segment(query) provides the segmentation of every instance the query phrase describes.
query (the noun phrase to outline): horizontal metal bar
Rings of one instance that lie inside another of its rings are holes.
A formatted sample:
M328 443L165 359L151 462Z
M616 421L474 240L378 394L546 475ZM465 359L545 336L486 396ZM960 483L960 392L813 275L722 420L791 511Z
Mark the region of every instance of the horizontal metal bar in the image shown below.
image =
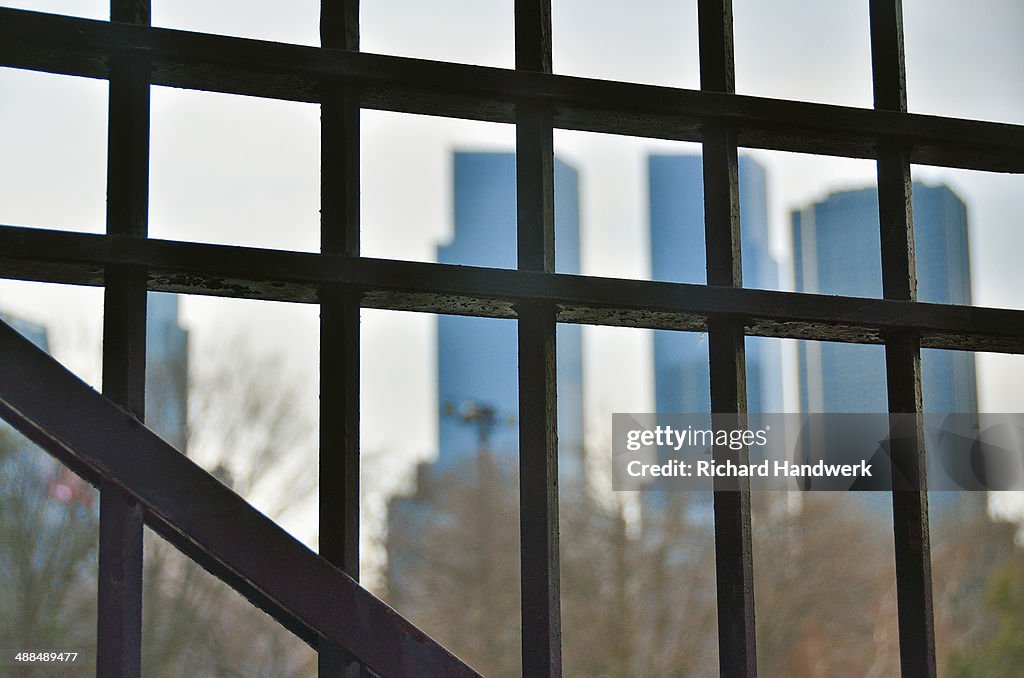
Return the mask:
M532 101L552 108L555 128L701 142L705 124L724 125L737 130L738 146L851 157L875 158L878 144L897 139L908 146L912 163L1024 173L1024 126L663 87L318 48L90 20L0 8L0 65L89 77L107 78L111 56L134 57L151 64L153 84L318 103L323 81L356 85L364 108L513 123L516 101Z
M89 234L0 226L0 277L81 285L104 285L104 267L122 263L149 271L149 290L316 304L323 284L341 284L361 289L363 307L515 319L515 303L547 301L557 304L558 322L706 332L708 317L743 318L747 335L879 344L883 333L891 330L920 332L923 347L1024 354L1024 311L724 287L352 257Z
M224 485L108 399L100 395L5 323L0 322L0 415L58 459L91 468L90 476L116 486L144 507L146 519L190 542L195 548L260 592L260 600L269 600L309 630L341 645L381 676L478 676L474 671L323 558L318 556Z
M522 301L553 300L559 307L558 322L705 332L708 316L745 316L748 335L882 344L879 333L889 329L919 331L925 347L1024 353L1024 311L922 303L598 277L304 253L151 239L145 241L108 236L0 226L0 277L84 285L103 285L103 267L112 263L131 264L150 271L149 290L305 303L317 303L317 291L324 283L342 283L361 287L363 307L504 318L516 318L513 305Z

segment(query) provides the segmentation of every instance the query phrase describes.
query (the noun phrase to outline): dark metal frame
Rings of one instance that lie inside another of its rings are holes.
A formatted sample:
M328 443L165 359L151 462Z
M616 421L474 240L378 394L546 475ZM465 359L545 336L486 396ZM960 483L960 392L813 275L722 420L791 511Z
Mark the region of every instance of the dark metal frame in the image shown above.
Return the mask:
M102 530L126 535L100 542L112 579L117 595L101 595L100 639L99 676L139 675L139 621L131 617L139 608L136 544L125 525L134 528L136 516L165 539L249 599L306 642L337 660L336 648L345 648L344 660L352 656L381 676L475 676L479 675L360 586L325 557L317 555L180 452L143 426L132 413L98 394L10 327L0 322L0 352L6 358L0 365L0 416L84 478L101 488L101 500L110 501L107 493L128 506L116 515L130 518L100 525ZM336 675L340 668L322 661L323 675Z
M890 412L921 412L920 347L1024 353L1024 311L916 303L909 163L1012 172L1024 172L1024 126L909 114L906 106L901 0L870 0L870 21L875 106L873 110L735 95L731 0L698 0L701 91L552 75L550 0L515 0L515 71L358 53L358 0L323 0L320 48L151 28L146 0L112 0L112 23L0 9L0 65L110 80L107 235L89 235L0 226L0 276L105 287L103 393L138 419L143 417L146 290L318 303L321 310L321 561L336 566L322 581L358 598L359 457L359 311L365 307L516 318L519 326L521 563L524 676L561 675L555 357L556 322L708 331L713 413L745 413L744 337L750 335L885 344ZM322 121L322 253L314 254L153 240L146 233L150 84L321 103ZM359 253L359 112L364 107L516 124L517 137L518 269L500 270L363 258ZM703 144L708 286L574 276L554 273L553 128L697 141ZM737 175L737 146L877 159L884 299L858 299L742 288ZM186 553L242 592L320 650L320 676L348 675L455 672L442 648L396 664L349 625L355 613L342 604L312 625L275 597L281 592L258 553L240 549L226 566L217 535L207 535L156 488L75 462L83 452L52 444L61 421L42 410L29 419L2 393L4 410L101 488L99 675L139 676L142 521L163 528ZM923 441L919 433L901 438L900 454L916 469L917 490L893 493L902 675L936 675ZM749 488L715 494L720 668L723 676L756 676ZM375 631L394 629L395 620L379 610L369 614ZM69 407L101 407L82 394ZM66 377L55 374L51 385L74 389ZM225 500L203 484L209 505ZM153 464L173 464L153 451ZM146 436L131 426L124 436Z

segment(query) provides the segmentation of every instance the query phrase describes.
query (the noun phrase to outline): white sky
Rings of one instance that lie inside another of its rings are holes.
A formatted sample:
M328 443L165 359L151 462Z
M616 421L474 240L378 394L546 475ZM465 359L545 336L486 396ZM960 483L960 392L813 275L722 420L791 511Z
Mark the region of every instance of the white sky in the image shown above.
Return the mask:
M313 105L153 88L150 234L155 237L317 251L319 199L319 110ZM105 201L106 83L0 69L0 222L4 224L102 233ZM436 245L451 237L451 152L455 149L513 150L514 132L509 126L368 111L363 116L362 203L364 255L432 261ZM1024 4L1014 0L904 0L910 109L919 112L1024 123L1024 44ZM871 101L867 1L734 0L737 88L741 93L870 107ZM559 73L697 88L696 4L693 0L554 0L554 67ZM385 485L406 477L414 460L430 457L437 443L433 317L367 310L363 324L363 443ZM696 152L695 145L556 131L556 152L580 171L584 273L631 277L648 277L645 158L652 151ZM513 62L512 0L363 0L361 36L364 51L510 67ZM948 182L969 204L975 304L1021 308L1019 258L1024 242L1017 206L1024 187L1020 176L919 168L917 178ZM258 347L282 354L311 385L316 384L317 312L313 306L188 297L181 313L197 347L219 334L247 334ZM587 428L594 442L607 438L612 411L647 411L653 407L648 334L634 329L587 328L584 334ZM319 7L315 1L154 1L154 25L316 45ZM57 354L92 383L98 382L101 291L2 281L0 307L50 325ZM751 152L769 169L771 226L779 256L785 261L788 211L835 190L874 182L872 162L768 152ZM991 411L1024 411L1024 357L984 355L978 361L981 407ZM93 0L6 3L10 6L106 19L107 4Z

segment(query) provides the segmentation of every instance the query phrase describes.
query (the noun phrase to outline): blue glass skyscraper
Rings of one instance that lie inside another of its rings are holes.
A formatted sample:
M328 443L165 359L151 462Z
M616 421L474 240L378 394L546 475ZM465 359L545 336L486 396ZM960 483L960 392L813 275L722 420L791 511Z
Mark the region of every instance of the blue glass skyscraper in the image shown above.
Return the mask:
M184 451L187 443L188 357L188 332L178 323L179 298L177 294L150 292L148 296L147 334L146 399L146 425L180 451Z
M796 291L850 296L881 297L882 292L877 190L871 188L833 193L822 201L792 213ZM971 295L967 211L963 201L948 187L913 184L913 207L918 299L925 302L971 305ZM887 410L884 353L880 346L801 341L799 370L802 412L883 412ZM972 413L977 411L977 393L973 353L924 349L922 353L923 411L937 413Z
M868 297L882 297L882 285L877 190L873 188L835 192L821 201L791 213L796 289L802 292ZM918 299L925 302L971 305L971 293L967 212L965 204L949 187L914 183L912 189ZM799 342L799 381L802 412L887 412L887 395L884 350L881 346L827 342ZM978 408L974 358L971 352L921 349L923 412L975 414ZM930 493L935 514L957 509L962 517L984 515L985 494L961 495L952 492Z
M514 321L444 315L438 318L438 398L440 409L437 470L443 471L476 452L480 444L476 428L467 425L451 412L470 403L495 409L497 422L488 443L493 452L515 458L518 453L518 412L517 329ZM517 234L515 155L511 153L455 152L454 157L454 236L451 242L438 248L438 263L507 268L517 267ZM581 328L577 325L559 325L557 329L558 424L560 464L563 474L581 473L583 434ZM561 161L556 161L554 187L555 193L556 271L575 274L580 272L578 172Z
M651 261L653 280L703 284L706 280L702 162L700 155L653 155L648 159ZM656 412L698 413L710 411L708 348L702 335L660 330L654 332L654 347ZM765 169L748 156L739 158L739 190L742 242L743 285L750 288L779 289L779 264L771 253L767 216L767 184ZM768 413L783 411L781 350L778 341L759 338L747 338L747 386L749 411Z

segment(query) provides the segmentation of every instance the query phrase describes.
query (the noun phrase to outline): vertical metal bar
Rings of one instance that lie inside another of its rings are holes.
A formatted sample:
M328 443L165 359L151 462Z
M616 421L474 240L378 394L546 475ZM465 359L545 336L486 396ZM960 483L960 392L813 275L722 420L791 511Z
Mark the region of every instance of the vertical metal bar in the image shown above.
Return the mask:
M557 451L555 310L549 303L520 306L518 319L520 432L520 523L521 545L522 647L523 676L562 676L561 651Z
M98 628L97 675L101 678L136 678L141 675L142 571L143 543L143 514L141 506L113 485L103 484L100 488L100 507L98 597Z
M141 506L112 484L100 485L100 519L98 568L97 675L103 678L137 678L141 672L142 575L143 565L143 514ZM107 178L107 234L146 238L148 228L149 136L149 77L147 63L126 57L112 62L109 83ZM145 410L146 332L147 287L146 272L124 267L109 267L105 273L102 382L104 394L143 421ZM111 20L146 25L150 24L150 7L147 1L111 0Z
M517 70L547 73L552 73L551 0L515 0L515 64Z
M936 676L936 668L930 546L924 439L919 416L915 426L891 430L893 460L907 477L909 488L895 488L892 494L901 668L903 677ZM912 184L908 148L897 143L879 146L877 164L883 293L886 298L908 301L916 300L916 283L912 204ZM876 109L907 112L904 43L901 0L870 0L870 17L874 101ZM920 414L922 404L919 336L911 332L892 332L885 337L888 406L890 412Z
M325 286L320 293L320 380L319 539L320 554L355 579L359 578L360 497L359 403L360 319L360 298L357 290L341 286ZM321 105L321 252L358 257L360 246L359 158L360 152L360 112L358 95L339 83L324 82ZM324 0L321 4L321 47L357 51L359 47L359 0ZM323 640L318 653L318 675L322 678L356 677L361 675L361 667L344 648Z
M739 478L729 484L717 483L714 498L716 568L720 675L756 677L756 657L749 479ZM735 131L727 127L708 127L703 130L703 168L707 281L711 285L740 287L742 283L737 147ZM745 425L746 403L745 338L742 319L715 318L708 327L711 409L715 425ZM698 11L701 90L730 93L735 92L733 29L731 0L698 0ZM715 446L715 460L746 463L747 451Z
M550 302L523 304L518 309L521 573L522 619L522 671L527 676L561 676L561 652L558 503L558 461L556 385L556 310ZM517 253L519 270L555 271L554 216L554 163L552 114L549 108L519 103L516 110L517 186ZM515 0L516 69L526 71L551 73L551 0Z

